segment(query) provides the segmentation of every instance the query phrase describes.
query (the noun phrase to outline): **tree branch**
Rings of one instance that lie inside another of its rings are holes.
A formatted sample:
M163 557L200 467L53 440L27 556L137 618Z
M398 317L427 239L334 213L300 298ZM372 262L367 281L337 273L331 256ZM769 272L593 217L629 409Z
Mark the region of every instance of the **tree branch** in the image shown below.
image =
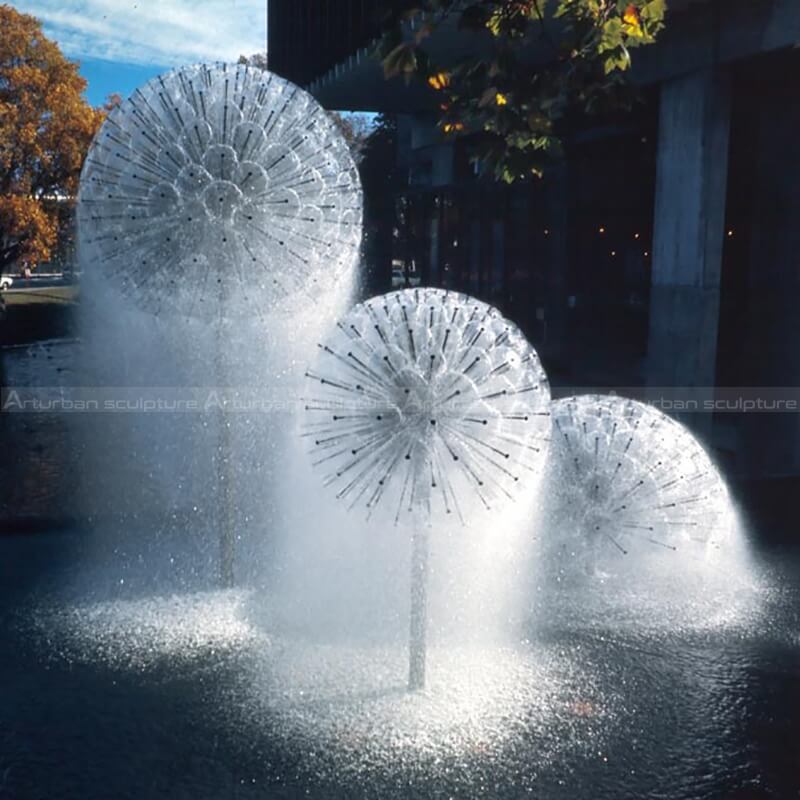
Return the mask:
M555 52L559 51L558 45L553 38L550 33L547 26L543 11L540 5L540 0L532 0L534 9L540 25L542 38L548 43Z

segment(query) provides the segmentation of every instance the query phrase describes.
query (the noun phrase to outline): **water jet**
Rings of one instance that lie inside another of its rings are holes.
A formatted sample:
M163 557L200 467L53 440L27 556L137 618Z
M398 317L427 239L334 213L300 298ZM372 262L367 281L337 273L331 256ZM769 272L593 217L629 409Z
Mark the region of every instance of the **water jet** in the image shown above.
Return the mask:
M395 525L411 521L411 597L409 651L409 689L420 689L425 685L426 619L430 529L434 520L453 516L462 524L515 498L522 486L540 474L547 450L550 419L548 382L537 355L520 331L494 308L459 293L429 288L396 291L357 306L339 322L332 338L319 347L319 364L307 372L306 421L302 435L308 442L314 465L323 470L323 483L336 488L336 497L370 515L381 505L390 507Z

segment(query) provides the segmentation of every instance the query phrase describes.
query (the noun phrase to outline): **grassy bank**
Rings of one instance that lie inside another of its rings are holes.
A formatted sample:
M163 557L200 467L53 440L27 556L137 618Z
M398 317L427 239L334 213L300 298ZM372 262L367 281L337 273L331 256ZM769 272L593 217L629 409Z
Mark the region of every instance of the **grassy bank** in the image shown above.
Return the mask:
M76 314L79 291L78 287L73 285L64 285L38 288L28 288L4 292L2 296L5 306L5 311L0 318L0 346L23 344L39 340L76 335Z
M29 288L7 291L2 295L7 307L13 308L44 304L67 305L77 302L79 295L79 289L77 285L64 285L39 288Z

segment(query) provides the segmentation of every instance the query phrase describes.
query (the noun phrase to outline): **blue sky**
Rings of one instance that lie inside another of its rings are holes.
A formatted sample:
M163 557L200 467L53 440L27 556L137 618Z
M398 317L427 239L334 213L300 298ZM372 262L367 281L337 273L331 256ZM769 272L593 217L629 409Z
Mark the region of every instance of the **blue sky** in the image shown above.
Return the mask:
M100 105L109 94L115 92L125 97L146 80L173 66L207 60L236 60L238 56L266 50L266 0L12 0L11 6L42 19L46 35L57 42L68 57L81 61L81 72L88 81L87 98L94 105Z

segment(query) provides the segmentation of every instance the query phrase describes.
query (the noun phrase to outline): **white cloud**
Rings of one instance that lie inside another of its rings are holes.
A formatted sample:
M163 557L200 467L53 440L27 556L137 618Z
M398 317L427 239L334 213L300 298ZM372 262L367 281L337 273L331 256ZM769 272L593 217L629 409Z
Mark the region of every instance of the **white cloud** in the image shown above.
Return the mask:
M264 51L266 31L266 0L70 0L18 0L13 4L21 11L34 15L44 22L46 34L57 41L68 56L75 58L98 58L137 64L176 65L205 60L237 60L238 55Z

